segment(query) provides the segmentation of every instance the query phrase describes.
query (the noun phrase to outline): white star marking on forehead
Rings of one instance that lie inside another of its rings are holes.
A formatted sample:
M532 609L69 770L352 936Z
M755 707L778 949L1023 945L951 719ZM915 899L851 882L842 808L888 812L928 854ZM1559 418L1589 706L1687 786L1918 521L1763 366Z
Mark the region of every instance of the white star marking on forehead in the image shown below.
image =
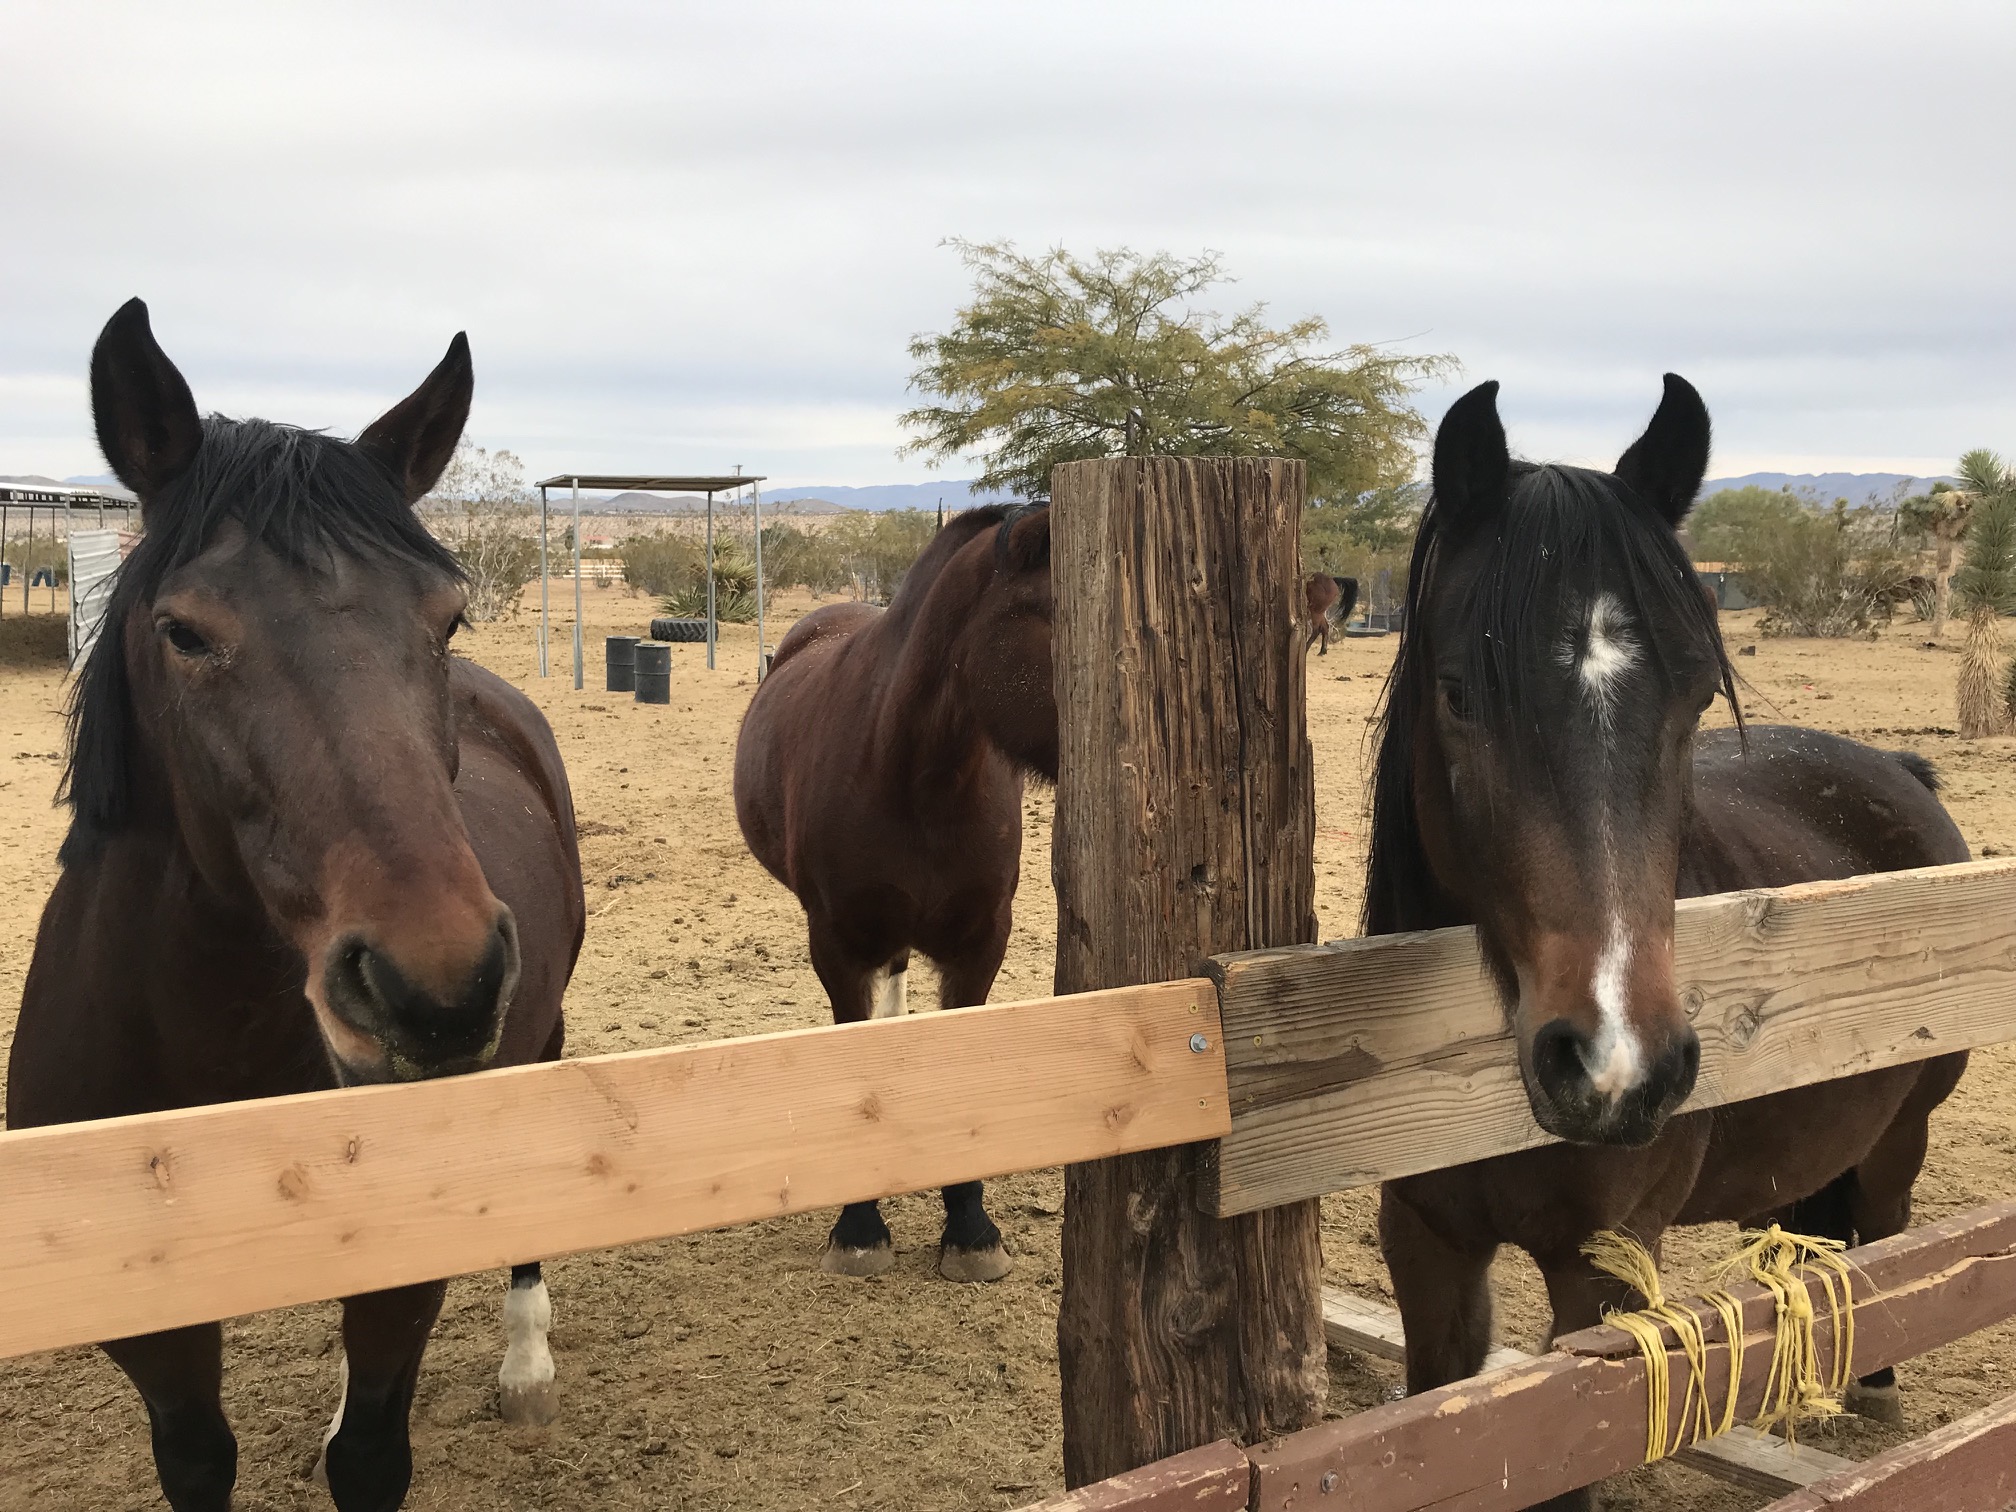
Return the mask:
M1577 668L1581 682L1600 712L1607 715L1619 683L1638 662L1639 645L1630 632L1629 618L1614 596L1604 592L1596 597L1590 608L1585 644Z

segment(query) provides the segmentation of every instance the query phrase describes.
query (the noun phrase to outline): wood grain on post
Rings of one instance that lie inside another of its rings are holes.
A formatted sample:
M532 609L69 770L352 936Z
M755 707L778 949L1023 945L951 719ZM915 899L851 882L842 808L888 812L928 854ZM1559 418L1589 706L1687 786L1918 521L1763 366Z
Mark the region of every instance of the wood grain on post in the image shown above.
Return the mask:
M1273 459L1116 459L1068 464L1053 472L1052 557L1060 766L1053 859L1059 914L1056 980L1059 992L1191 976L1213 954L1314 940L1313 791L1299 616L1299 520L1306 480L1302 463ZM1326 1382L1317 1204L1303 1201L1223 1221L1200 1211L1196 1183L1209 1146L1192 1145L1068 1167L1059 1330L1066 1486L1079 1487L1225 1437L1245 1442L1301 1428L1319 1419Z

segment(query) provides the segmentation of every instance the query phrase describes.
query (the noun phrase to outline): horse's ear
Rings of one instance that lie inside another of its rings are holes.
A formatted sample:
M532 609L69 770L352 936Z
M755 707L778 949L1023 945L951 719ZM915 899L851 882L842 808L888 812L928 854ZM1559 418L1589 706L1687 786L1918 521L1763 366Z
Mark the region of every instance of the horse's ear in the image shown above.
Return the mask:
M187 382L154 339L145 302L134 297L110 318L95 344L91 359L91 390L93 417L101 450L116 476L141 499L143 506L189 467L201 444L203 427Z
M415 503L433 488L450 461L465 425L473 393L473 371L466 333L456 333L443 359L413 393L371 424L357 438L356 445L387 468L403 490L408 503Z
M1505 432L1495 407L1499 385L1494 379L1475 388L1458 399L1446 413L1436 434L1433 462L1433 491L1436 505L1452 519L1479 518L1494 512L1505 503L1511 462Z
M1613 472L1677 528L1689 512L1706 473L1710 451L1710 419L1704 403L1694 387L1675 373L1664 375L1664 395L1645 433L1625 451Z

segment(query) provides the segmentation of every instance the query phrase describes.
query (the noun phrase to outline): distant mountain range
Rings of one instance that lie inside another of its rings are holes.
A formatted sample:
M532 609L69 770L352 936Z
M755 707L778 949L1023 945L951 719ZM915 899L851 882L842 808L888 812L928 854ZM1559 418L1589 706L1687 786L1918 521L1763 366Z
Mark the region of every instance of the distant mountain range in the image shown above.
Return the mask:
M955 479L931 483L858 486L823 485L765 490L765 504L791 503L799 514L830 514L848 510L879 511L899 509L935 510L941 501L948 512L982 504L1015 502L1015 495L993 490L971 493L971 479ZM1840 496L1857 505L1890 499L1900 484L1909 484L1908 492L1921 492L1937 479L1882 472L1798 474L1759 472L1709 480L1702 485L1701 496L1747 486L1811 492L1827 503ZM623 493L594 505L598 513L686 514L702 512L705 502L702 497ZM129 499L133 497L113 475L76 475L59 480L37 475L0 478L0 483L87 486Z
M1899 484L1908 484L1907 493L1924 492L1936 478L1920 478L1894 473L1846 473L1790 474L1774 472L1761 472L1741 476L1708 480L1702 486L1701 497L1729 489L1756 486L1775 491L1788 487L1797 492L1811 492L1827 504L1838 498L1846 498L1852 506L1885 501L1892 498Z

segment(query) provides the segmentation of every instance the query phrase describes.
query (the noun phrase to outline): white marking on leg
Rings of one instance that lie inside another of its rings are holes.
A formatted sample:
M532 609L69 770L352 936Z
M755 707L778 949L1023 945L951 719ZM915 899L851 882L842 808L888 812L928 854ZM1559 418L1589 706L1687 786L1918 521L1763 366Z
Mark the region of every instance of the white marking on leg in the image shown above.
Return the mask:
M556 1368L547 1342L552 1316L549 1293L543 1279L531 1287L512 1286L507 1292L504 1308L506 1349L499 1375L500 1390L506 1402L540 1395L552 1384Z
M907 1011L907 968L892 970L888 965L876 970L871 980L871 1018L879 1019L902 1017Z
M1638 1042L1627 1015L1627 989L1634 948L1620 916L1612 915L1606 940L1595 967L1591 989L1599 1014L1600 1028L1585 1061L1593 1089L1614 1102L1639 1081L1641 1059Z
M346 1353L339 1357L339 1401L332 1419L322 1436L321 1449L312 1477L318 1485L327 1488L327 1454L329 1445L340 1430L347 1405L347 1394L349 1373Z

